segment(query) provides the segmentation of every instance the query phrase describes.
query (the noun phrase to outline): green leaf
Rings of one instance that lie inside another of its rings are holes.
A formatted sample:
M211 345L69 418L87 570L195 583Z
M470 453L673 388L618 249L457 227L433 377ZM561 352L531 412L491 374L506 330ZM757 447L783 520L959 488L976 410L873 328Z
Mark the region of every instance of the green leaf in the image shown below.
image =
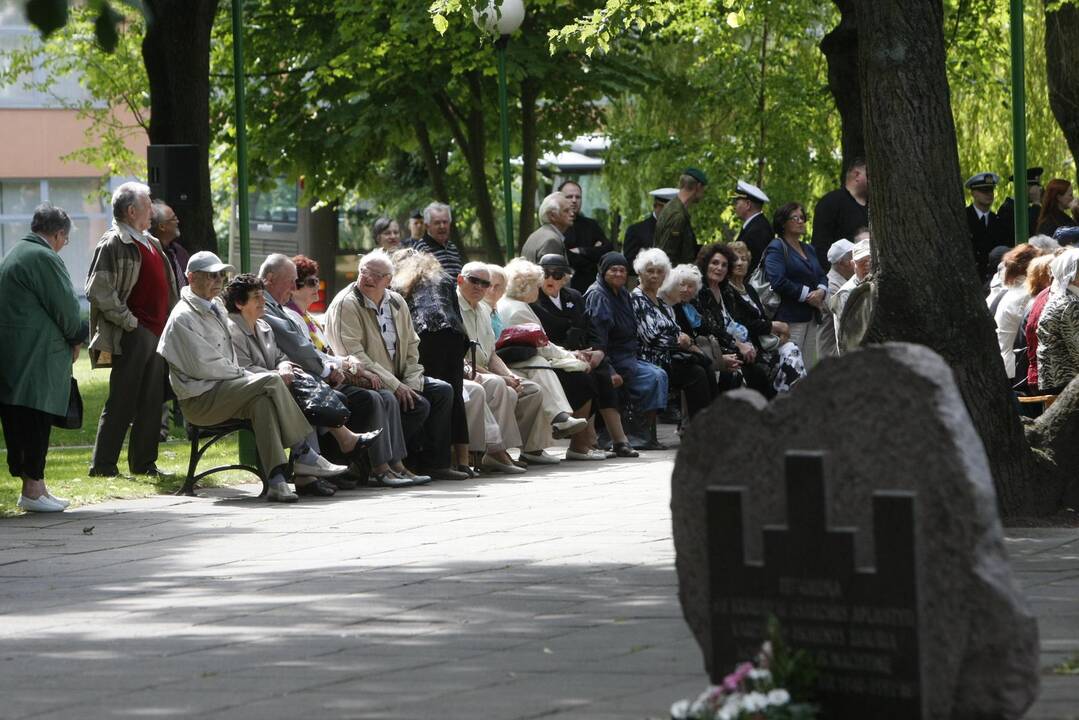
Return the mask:
M433 18L433 23L436 30L440 35L444 35L449 26L448 22L444 15L440 14L436 14Z

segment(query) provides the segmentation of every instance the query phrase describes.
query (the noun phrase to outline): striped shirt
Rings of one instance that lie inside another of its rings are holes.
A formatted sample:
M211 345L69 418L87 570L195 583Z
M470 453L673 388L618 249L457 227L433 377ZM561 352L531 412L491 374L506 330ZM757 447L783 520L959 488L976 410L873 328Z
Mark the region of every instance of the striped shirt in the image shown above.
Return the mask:
M448 239L444 246L431 238L428 234L423 237L411 246L418 251L430 253L437 258L445 271L455 282L463 266L461 256L452 239Z

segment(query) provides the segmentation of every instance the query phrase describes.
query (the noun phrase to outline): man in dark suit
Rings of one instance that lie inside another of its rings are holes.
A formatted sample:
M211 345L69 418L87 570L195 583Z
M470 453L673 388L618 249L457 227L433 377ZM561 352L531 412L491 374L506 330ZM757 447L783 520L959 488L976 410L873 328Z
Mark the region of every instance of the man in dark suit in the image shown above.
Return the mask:
M656 224L656 219L663 208L678 192L677 188L659 188L648 193L653 199L652 212L643 220L628 227L626 231L623 246L623 253L629 264L629 271L631 275L635 275L632 266L636 256L643 250L653 247Z
M993 172L981 172L966 180L965 187L971 191L972 203L966 207L966 213L972 248L974 254L979 281L983 282L997 269L988 267L989 252L995 247L1003 245L1011 245L1011 233L991 209L994 198L996 185L1000 183L1000 177Z
M830 267L827 261L827 252L832 243L839 239L852 239L859 229L870 225L868 213L868 177L865 159L859 157L850 161L844 174L844 185L826 194L818 201L813 214L813 230L812 243L817 253L819 263L826 272Z
M597 277L599 259L614 248L597 221L584 215L581 211L583 196L581 186L575 181L567 180L559 187L559 191L569 200L574 216L573 224L565 231L564 244L567 258L574 271L571 286L583 294Z
M1045 169L1041 167L1028 168L1026 183L1028 207L1028 226L1027 237L1033 237L1037 232L1037 221L1041 211L1041 201L1044 189L1041 184L1041 178ZM1007 228L1014 228L1015 199L1008 197L997 210L997 214L1002 224ZM1014 178L1010 176L1008 181L1012 182Z
M758 265L765 249L775 235L770 224L763 214L763 205L769 201L768 196L759 188L747 182L739 181L732 199L733 208L737 216L743 221L743 225L736 239L745 243L750 250L751 258L747 273L752 274Z

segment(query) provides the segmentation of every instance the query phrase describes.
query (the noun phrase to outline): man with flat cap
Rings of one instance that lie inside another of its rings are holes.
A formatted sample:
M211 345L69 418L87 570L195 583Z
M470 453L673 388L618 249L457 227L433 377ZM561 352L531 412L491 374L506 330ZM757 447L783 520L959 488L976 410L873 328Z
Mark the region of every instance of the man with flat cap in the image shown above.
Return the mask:
M678 192L678 188L658 188L648 193L653 199L652 211L645 219L629 226L626 231L623 246L623 253L629 263L631 268L636 256L643 250L653 247L657 220L658 216L667 204ZM630 274L635 275L634 271L630 268Z
M981 172L966 180L965 187L971 191L972 203L966 207L966 213L971 243L980 282L984 282L992 271L988 267L989 252L997 245L1011 245L1011 234L991 208L994 198L996 185L1000 183L1000 176L991 172Z
M744 223L736 239L745 243L751 252L751 259L747 274L751 275L758 265L765 249L775 235L770 224L763 214L763 205L769 201L768 197L759 187L743 181L738 181L732 201L734 212Z
M812 244L817 252L819 262L826 272L830 267L827 261L827 253L832 243L841 238L853 238L858 229L869 226L868 203L868 176L865 158L856 157L848 163L844 176L844 185L824 195L814 208Z
M658 216L655 234L655 246L666 253L672 265L684 263L691 263L695 260L698 250L697 240L692 228L689 208L703 197L708 181L707 176L699 169L690 167L685 169L680 177L677 195L666 205Z

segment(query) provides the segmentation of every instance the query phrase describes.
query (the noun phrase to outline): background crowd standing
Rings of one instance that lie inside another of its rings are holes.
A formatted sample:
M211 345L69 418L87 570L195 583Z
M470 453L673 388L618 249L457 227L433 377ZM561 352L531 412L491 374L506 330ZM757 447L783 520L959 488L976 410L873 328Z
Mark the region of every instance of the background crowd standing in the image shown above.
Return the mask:
M338 293L321 319L309 311L319 295L319 265L305 256L269 255L256 274L239 274L210 251L186 254L175 213L140 183L125 183L112 195L113 224L98 243L86 282L90 324L84 323L60 253L72 225L65 211L46 203L35 211L30 232L0 264L0 325L12 354L0 369L0 408L11 474L23 480L19 507L36 512L62 511L69 503L50 494L43 478L50 428L64 419L75 396L70 366L86 344L94 367L111 367L108 397L99 419L89 474L114 475L126 435L130 472L154 475L165 406L174 397L187 422L203 428L241 419L251 423L269 501L294 502L301 495L327 496L363 483L397 487L497 473L516 474L565 461L595 462L663 448L656 435L657 417L667 412L687 423L720 393L747 386L769 398L790 390L821 357L843 353L845 303L872 273L865 163L856 159L846 170L844 184L816 203L813 240L806 241L806 206L790 201L765 217L769 197L755 185L738 181L730 200L742 226L734 242L698 245L690 213L709 185L704 172L687 167L675 187L654 190L652 214L629 227L619 253L596 222L581 212L581 186L569 180L539 204L540 227L526 239L520 256L503 266L467 261L451 239L452 209L436 202L410 216L407 235L392 218L377 218L372 229L378 248L360 257L358 279ZM1002 361L1020 391L1056 392L1079 371L1079 251L1065 246L1079 235L1070 183L1053 179L1042 197L1039 170L1030 176L1029 210L1036 237L1015 248L1006 247L1010 205L991 211L996 175L982 172L969 180L971 241L997 326ZM554 439L569 438L565 460L546 451Z

